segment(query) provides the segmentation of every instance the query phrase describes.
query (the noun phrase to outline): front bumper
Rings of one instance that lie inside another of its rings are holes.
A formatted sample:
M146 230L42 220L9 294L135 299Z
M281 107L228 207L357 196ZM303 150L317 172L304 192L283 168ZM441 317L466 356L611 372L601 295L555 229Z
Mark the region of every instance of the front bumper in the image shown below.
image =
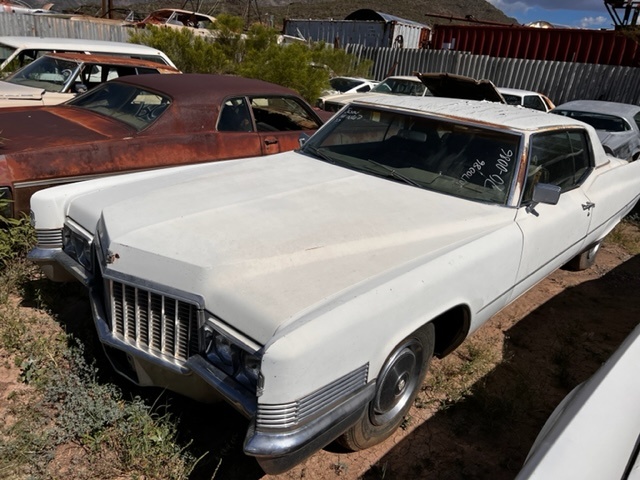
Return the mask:
M357 421L364 412L375 391L375 382L365 383L332 403L331 408L301 425L276 429L258 427L255 420L258 408L256 395L229 378L227 374L200 355L193 355L183 362L177 362L171 358L163 358L126 341L113 333L110 328L104 301L102 281L94 281L93 275L60 248L35 248L29 254L29 259L39 265L50 279L56 281L78 280L89 288L92 314L99 338L114 369L134 383L143 386L156 386L169 389L199 401L208 402L224 400L251 420L244 443L244 453L255 457L264 471L270 474L277 474L288 470L331 442Z
M86 286L89 284L90 278L84 267L68 255L60 248L45 248L37 247L28 252L27 259L38 265L48 279L57 282L65 282L74 280L78 280Z
M274 429L257 427L258 404L256 395L245 388L199 354L192 355L184 362L178 363L173 359L164 359L120 338L110 330L99 281L89 287L92 312L97 331L106 353L116 371L138 385L145 386L159 386L182 394L199 401L212 401L222 399L231 405L251 421L245 438L244 451L247 455L255 457L262 468L271 475L288 470L332 441L357 421L374 394L376 382L364 383L332 402L330 406L308 421L291 427Z

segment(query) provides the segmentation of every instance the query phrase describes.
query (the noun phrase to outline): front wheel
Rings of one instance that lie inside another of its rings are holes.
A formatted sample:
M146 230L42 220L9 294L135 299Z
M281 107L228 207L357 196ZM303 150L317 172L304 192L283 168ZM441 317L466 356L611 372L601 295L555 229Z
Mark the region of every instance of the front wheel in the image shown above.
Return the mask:
M398 427L413 403L426 374L434 350L435 332L433 324L427 324L407 337L395 347L385 362L376 382L376 388L375 395L357 422L339 438L339 442L345 447L354 451L368 448L381 442L390 436Z
M576 271L580 271L585 270L591 267L595 262L598 250L600 246L600 241L587 250L578 255L568 262L565 266L566 270Z

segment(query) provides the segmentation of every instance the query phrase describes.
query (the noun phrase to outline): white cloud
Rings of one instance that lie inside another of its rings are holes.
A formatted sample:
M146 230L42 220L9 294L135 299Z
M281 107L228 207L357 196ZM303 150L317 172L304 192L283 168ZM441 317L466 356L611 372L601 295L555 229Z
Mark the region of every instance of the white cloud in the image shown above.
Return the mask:
M610 27L611 19L607 17L601 16L595 17L585 17L580 20L580 26L583 28L601 28Z

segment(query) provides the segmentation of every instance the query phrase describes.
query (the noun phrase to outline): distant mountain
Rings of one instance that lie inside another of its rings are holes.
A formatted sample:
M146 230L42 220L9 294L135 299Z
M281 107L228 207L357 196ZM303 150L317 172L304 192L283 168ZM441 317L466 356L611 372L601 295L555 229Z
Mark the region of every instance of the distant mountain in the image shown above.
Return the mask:
M360 9L370 9L425 24L450 23L448 19L426 16L432 14L454 17L470 17L478 20L511 24L518 23L515 19L508 16L485 0L396 0L392 2L385 0L284 0L168 0L111 0L113 8L129 8L138 12L147 13L152 10L163 7L184 8L214 15L225 13L239 15L254 21L259 19L263 21L272 20L276 26L281 25L284 18L301 19L329 19L342 20L349 14ZM74 11L80 10L86 13L100 11L101 0L53 0L55 10ZM31 4L38 7L52 0L31 0ZM108 0L103 0L106 5Z

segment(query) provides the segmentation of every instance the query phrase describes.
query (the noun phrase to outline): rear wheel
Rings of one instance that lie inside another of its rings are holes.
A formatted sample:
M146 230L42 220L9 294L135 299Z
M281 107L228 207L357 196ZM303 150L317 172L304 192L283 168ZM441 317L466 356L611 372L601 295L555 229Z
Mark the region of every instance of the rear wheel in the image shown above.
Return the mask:
M342 445L351 450L359 450L367 448L379 443L391 435L398 427L413 403L426 374L434 349L435 330L433 324L428 324L407 337L395 347L387 359L377 379L375 395L361 416L357 423L342 435L338 440Z

